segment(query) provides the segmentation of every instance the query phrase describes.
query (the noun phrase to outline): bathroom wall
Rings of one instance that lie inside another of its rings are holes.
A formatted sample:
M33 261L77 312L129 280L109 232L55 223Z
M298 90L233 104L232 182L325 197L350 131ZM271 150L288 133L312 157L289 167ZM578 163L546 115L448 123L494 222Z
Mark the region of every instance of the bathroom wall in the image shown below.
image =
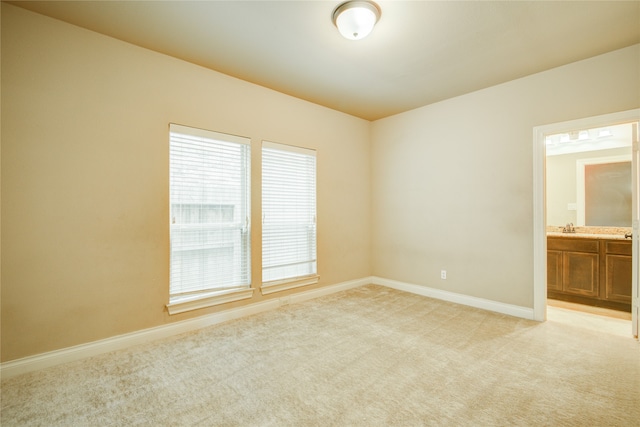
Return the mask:
M546 193L547 225L554 226L565 226L568 222L578 226L577 214L577 210L568 209L568 204L574 204L578 201L577 194L577 174L576 165L578 160L591 159L616 156L628 156L631 160L631 147L576 153L553 156L547 156L546 161ZM629 219L632 217L630 212Z

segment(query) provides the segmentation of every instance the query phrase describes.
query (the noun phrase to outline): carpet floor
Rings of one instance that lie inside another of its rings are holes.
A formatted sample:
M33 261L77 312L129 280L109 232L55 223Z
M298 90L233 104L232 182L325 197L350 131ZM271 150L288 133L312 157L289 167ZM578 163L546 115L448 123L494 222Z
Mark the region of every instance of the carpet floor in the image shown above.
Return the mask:
M521 426L640 426L640 343L629 336L622 336L551 320L538 323L410 294L374 285L369 285L155 342L2 380L1 426Z

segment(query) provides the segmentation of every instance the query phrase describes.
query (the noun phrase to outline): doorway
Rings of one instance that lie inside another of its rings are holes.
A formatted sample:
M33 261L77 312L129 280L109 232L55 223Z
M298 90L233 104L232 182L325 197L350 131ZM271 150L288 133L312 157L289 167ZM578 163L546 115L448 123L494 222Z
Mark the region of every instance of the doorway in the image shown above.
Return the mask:
M550 135L567 135L570 139L573 135L578 140L580 130L593 129L605 129L610 126L632 123L636 123L635 130L640 119L640 109L623 112L536 127L534 131L534 294L534 319L541 321L546 320L547 312L547 195L546 168L547 140ZM633 188L634 198L634 211L632 228L634 232L633 241L632 286L633 290L632 309L632 334L637 336L638 330L638 228L638 223L637 219L640 212L638 208L638 190L639 186L637 181L638 152L633 150L634 182ZM567 203L564 209L568 211L577 210L577 203ZM637 129L634 137L637 142Z

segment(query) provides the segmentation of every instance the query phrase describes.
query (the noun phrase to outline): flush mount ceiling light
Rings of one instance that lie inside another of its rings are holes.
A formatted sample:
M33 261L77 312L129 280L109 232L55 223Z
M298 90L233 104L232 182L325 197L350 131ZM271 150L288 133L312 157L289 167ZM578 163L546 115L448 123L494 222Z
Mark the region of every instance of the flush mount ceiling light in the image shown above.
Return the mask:
M338 29L342 36L351 40L358 40L364 38L372 31L374 26L380 18L381 10L377 4L371 1L348 1L341 4L334 10L332 18L334 24Z

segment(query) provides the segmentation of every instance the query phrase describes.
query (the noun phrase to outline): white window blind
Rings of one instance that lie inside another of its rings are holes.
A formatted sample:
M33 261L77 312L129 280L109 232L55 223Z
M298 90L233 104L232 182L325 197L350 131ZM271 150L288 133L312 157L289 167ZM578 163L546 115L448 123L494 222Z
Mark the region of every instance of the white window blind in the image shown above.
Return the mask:
M174 301L215 291L233 289L247 289L250 285L250 139L172 124L170 128L170 237L171 241L170 288L170 300Z
M316 247L316 152L311 150L263 141L262 154L262 210L263 216L262 239L262 283L294 279L317 274Z

